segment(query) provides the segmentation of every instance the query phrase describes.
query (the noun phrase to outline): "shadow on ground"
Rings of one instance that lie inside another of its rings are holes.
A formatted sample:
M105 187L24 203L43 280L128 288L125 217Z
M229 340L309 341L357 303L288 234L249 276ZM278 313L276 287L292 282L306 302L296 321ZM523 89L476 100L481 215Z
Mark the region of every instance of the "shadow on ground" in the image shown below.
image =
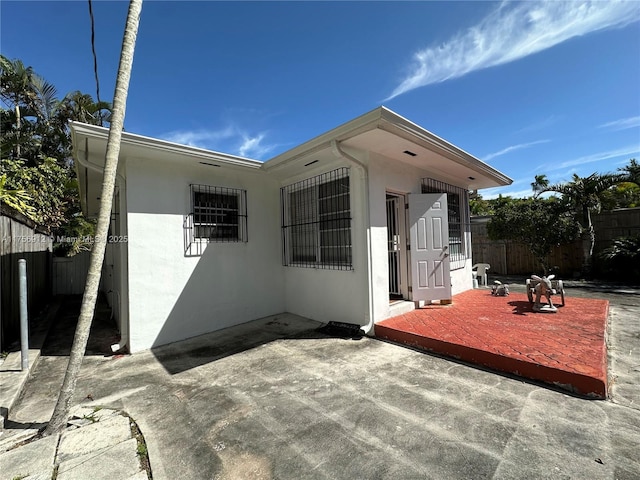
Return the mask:
M69 356L72 346L81 306L82 296L65 296L63 300L59 311L54 320L41 352L45 356ZM113 355L110 347L119 341L120 337L115 322L111 317L111 311L104 298L101 297L97 304L85 355Z

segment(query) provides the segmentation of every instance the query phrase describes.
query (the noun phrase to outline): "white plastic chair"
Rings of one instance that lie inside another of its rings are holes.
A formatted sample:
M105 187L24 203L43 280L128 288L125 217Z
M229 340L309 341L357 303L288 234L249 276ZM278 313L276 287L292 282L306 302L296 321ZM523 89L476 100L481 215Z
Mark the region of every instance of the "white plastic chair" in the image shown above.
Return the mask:
M487 272L490 268L490 264L483 263L479 263L472 266L472 274L474 278L482 278L482 285L488 286Z

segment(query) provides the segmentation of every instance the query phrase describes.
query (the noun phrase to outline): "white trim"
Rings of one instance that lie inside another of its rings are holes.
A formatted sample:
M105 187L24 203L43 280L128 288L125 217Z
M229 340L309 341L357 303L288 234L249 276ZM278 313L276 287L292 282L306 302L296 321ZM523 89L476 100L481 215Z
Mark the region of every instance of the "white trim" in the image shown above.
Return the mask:
M122 132L122 140L123 144L178 154L186 156L196 157L201 160L258 169L262 167L263 162L242 157L209 150L191 146L183 145L168 141L126 132ZM73 137L73 144L77 146L76 135L86 135L87 137L106 141L108 137L109 128L103 127L72 121L70 125Z

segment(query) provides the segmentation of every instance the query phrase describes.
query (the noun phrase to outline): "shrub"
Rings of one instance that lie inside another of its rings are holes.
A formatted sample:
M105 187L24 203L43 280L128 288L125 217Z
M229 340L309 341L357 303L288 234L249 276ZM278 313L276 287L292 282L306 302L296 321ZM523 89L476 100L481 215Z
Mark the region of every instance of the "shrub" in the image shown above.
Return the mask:
M640 235L632 237L621 237L614 240L611 246L602 251L598 256L601 273L608 278L630 281L640 283Z

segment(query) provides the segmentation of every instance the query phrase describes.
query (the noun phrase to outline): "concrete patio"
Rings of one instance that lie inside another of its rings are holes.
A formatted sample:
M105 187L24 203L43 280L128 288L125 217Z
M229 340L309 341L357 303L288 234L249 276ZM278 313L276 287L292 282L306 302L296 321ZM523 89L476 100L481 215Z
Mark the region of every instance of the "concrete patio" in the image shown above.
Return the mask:
M112 356L95 349L85 358L74 401L77 405L125 410L136 421L145 437L154 479L195 478L236 479L463 479L567 478L640 479L640 352L637 341L640 330L640 290L583 284L570 291L573 296L610 299L609 369L610 399L591 400L542 385L367 337L357 340L328 337L317 332L315 323L292 315L277 316L158 349L128 356ZM66 363L64 333L55 328L57 341L48 344L10 415L6 435L49 420ZM96 332L98 339L110 336Z

